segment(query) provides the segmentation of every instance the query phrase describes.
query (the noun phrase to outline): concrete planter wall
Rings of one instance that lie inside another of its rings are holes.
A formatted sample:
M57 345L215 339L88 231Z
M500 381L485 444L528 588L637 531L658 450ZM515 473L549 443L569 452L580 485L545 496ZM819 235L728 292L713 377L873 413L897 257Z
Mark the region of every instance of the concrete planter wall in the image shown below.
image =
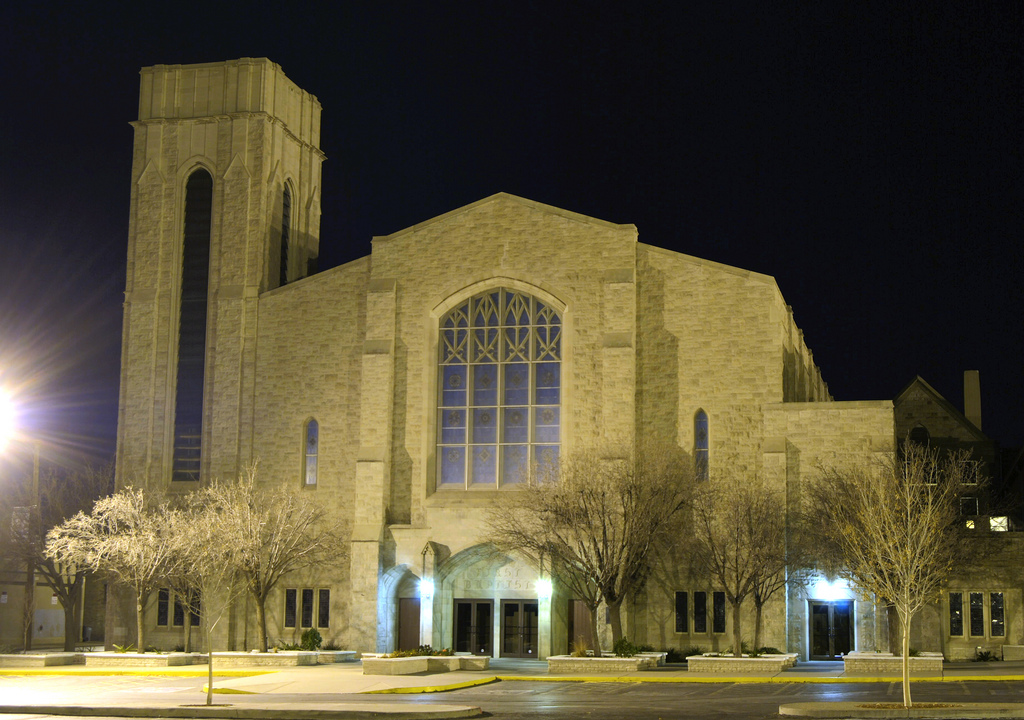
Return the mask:
M778 673L796 664L797 654L793 653L770 655L753 658L749 657L713 656L693 656L687 657L688 671L694 673L712 673L722 675L732 675L766 673Z
M0 654L0 667L36 667L84 664L84 653L57 652L55 653Z
M184 666L199 663L205 663L205 656L191 653L170 653L166 654L154 653L133 653L100 652L96 653L84 653L85 665L89 667L159 667Z
M902 674L902 657L887 653L861 652L852 652L844 657L845 672L851 673L878 674L893 676ZM919 656L910 657L910 673L942 674L943 657L941 653L923 653Z
M468 655L454 656L418 656L398 658L371 657L364 655L362 661L363 675L400 675L420 673L438 673L462 670L485 670L489 668L489 657Z
M215 667L285 667L317 665L317 651L284 651L271 653L245 652L222 652L214 651L214 657L213 662Z
M547 658L549 673L556 674L601 673L627 673L653 669L658 665L657 653L630 657L576 657L568 655L551 656Z
M320 664L331 664L336 663L351 662L355 661L356 651L329 651L319 650L317 661Z

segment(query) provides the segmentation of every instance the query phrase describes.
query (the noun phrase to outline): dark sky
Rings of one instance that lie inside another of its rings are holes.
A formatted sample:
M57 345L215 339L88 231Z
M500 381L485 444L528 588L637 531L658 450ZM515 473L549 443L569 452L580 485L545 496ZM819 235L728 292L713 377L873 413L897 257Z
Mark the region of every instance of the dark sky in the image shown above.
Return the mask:
M775 276L837 400L891 398L918 373L960 408L964 369L981 370L984 430L1005 445L1022 444L1024 195L1022 172L1024 3L673 3L445 2L226 3L210 0L201 4L62 4L7 3L0 13L0 309L0 382L18 388L33 410L23 423L51 447L102 455L112 450L115 430L133 120L137 115L139 67L267 56L323 103L322 268L368 254L371 236L388 234L502 190L616 223L634 223L643 242Z

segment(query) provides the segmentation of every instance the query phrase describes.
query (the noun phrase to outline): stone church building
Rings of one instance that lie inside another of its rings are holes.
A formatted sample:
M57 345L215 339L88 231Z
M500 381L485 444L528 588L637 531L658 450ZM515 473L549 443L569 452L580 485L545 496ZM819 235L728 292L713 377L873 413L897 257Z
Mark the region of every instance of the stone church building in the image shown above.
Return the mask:
M134 142L117 456L118 482L182 493L215 476L229 479L258 458L261 482L284 484L321 502L344 527L350 541L347 561L290 578L267 603L270 640L294 642L308 626L347 649L377 652L424 644L496 656L542 657L567 652L581 619L572 597L523 561L491 552L483 519L487 507L506 501L529 472L579 448L628 445L645 438L670 443L707 462L713 480L724 457L797 496L819 461L860 463L893 450L898 427L893 400L835 402L773 277L640 243L636 225L607 222L502 192L373 241L370 256L318 273L321 203L320 103L264 58L143 68ZM727 648L731 623L719 589L688 567L684 549L660 558L644 594L626 605L624 616L629 639L661 648ZM885 646L884 610L844 586L822 579L781 593L766 609L765 643L810 657ZM990 588L964 587L965 614L971 591L985 592L981 637L951 637L946 604L937 605L934 633L921 643L941 649L1021 641L1020 581L1000 586L1003 637L992 634ZM172 647L182 635L172 597L162 592L149 611L151 639ZM225 642L239 649L254 647L254 618L241 603L227 625ZM133 624L111 604L107 643L130 639Z

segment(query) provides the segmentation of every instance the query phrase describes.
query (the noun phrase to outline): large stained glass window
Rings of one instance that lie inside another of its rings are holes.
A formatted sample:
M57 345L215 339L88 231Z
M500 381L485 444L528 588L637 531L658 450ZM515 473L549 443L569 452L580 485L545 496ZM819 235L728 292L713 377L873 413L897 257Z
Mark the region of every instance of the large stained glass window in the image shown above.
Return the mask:
M446 313L440 320L437 464L437 489L495 489L523 482L538 468L552 465L558 458L560 437L562 330L561 318L555 309L526 293L500 288L478 294Z

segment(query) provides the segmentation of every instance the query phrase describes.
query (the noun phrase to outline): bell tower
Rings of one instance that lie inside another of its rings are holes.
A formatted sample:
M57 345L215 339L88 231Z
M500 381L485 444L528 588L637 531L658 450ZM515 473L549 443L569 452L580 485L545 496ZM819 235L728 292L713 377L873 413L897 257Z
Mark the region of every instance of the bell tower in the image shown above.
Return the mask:
M154 66L141 69L139 118L135 123L126 288L124 310L117 460L117 484L186 489L202 478L235 476L252 458L251 438L257 322L261 295L315 271L319 247L321 165L325 157L319 148L321 107L317 99L291 82L278 65L264 58L246 58L220 63Z

